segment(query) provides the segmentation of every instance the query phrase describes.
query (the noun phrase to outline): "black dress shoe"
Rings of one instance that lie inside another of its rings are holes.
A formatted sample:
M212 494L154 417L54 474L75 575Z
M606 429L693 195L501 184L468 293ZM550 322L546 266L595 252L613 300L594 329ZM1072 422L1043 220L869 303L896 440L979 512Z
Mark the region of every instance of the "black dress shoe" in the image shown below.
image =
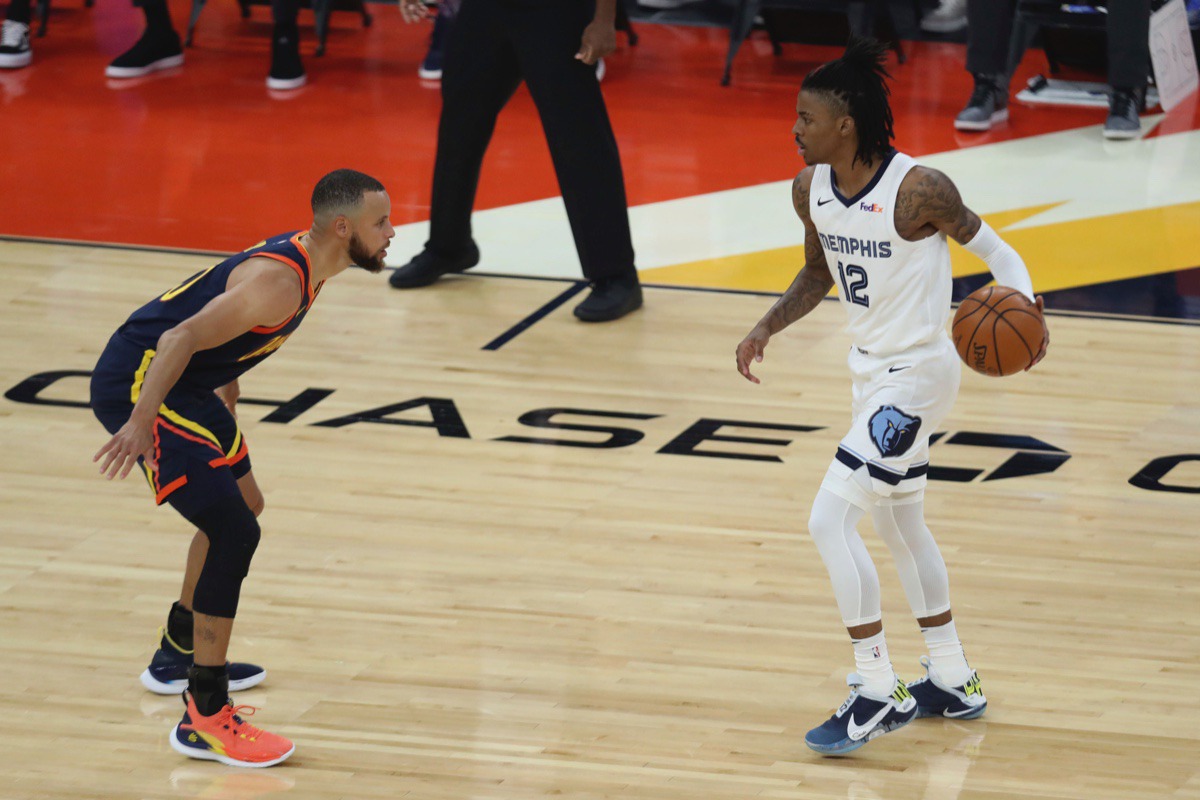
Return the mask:
M601 322L615 320L641 307L644 302L640 285L635 277L596 281L588 297L574 309L575 316L584 322Z
M416 256L406 265L397 269L389 278L389 283L392 287L401 289L414 288L430 285L443 275L450 273L459 273L478 265L481 256L476 245L472 243L460 256L448 258L438 255L427 249Z

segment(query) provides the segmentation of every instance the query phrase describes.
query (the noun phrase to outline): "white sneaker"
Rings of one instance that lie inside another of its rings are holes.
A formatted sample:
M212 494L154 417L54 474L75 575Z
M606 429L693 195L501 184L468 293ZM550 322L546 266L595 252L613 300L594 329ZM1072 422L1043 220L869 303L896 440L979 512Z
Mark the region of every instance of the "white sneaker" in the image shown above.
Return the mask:
M967 26L966 0L942 0L937 9L922 18L920 26L924 31L939 33L948 33L960 30Z
M30 64L32 55L29 40L29 24L9 20L5 20L0 31L0 68L13 69L24 67Z

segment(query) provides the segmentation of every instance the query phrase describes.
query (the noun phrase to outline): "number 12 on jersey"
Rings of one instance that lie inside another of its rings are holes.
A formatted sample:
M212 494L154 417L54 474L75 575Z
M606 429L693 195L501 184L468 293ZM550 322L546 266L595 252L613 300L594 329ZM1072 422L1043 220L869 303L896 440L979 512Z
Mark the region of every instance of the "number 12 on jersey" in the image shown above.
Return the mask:
M869 298L865 291L868 285L868 277L865 269L858 265L850 264L845 266L839 259L838 264L838 271L843 295L851 302L869 308Z

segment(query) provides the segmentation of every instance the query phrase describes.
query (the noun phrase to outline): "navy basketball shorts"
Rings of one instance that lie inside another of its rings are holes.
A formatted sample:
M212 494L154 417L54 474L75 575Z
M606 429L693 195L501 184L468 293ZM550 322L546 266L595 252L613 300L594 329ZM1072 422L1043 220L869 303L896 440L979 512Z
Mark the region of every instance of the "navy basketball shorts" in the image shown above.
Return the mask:
M140 456L138 462L150 485L156 504L169 503L187 519L224 497L241 495L236 481L251 471L247 445L234 417L222 401L212 391L176 386L166 397L155 420L153 430L156 467L152 469ZM91 407L96 417L110 434L114 434L129 420L154 352L137 345L115 333L100 358L91 377Z
M882 497L917 491L925 487L927 480L930 438L949 414L957 397L961 376L961 365L956 351L948 336L943 334L931 342L894 354L879 356L863 353L852 347L848 360L852 378L853 420L850 430L841 441L831 470L845 479L865 464L875 493Z

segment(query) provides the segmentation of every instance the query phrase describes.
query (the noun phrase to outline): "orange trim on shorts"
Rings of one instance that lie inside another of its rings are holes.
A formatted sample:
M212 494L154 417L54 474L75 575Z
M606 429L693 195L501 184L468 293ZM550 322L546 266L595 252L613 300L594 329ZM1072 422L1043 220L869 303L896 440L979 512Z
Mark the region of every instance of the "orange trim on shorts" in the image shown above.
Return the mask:
M169 495L186 484L188 479L186 475L184 475L162 488L156 495L156 504L161 505Z
M193 435L167 422L160 417L158 420L158 424L170 430L174 433L187 439L204 445L215 450L221 455L221 459L224 460L224 454L217 445L205 438ZM159 457L156 452L156 459Z

